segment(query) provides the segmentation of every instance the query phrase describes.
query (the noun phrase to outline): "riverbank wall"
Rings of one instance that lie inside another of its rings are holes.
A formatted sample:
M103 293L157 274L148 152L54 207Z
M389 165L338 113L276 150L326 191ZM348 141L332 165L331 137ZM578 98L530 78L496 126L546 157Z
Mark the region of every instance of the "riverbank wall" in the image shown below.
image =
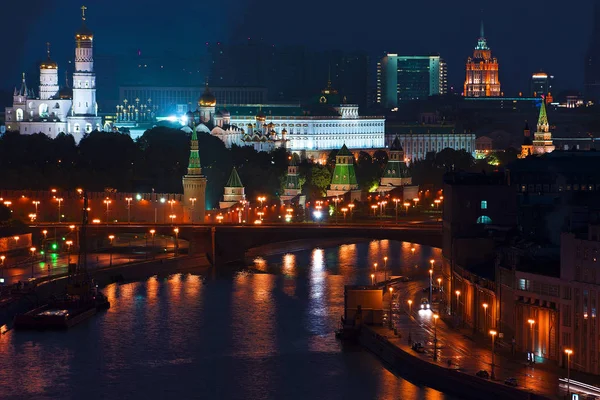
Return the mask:
M177 273L192 273L201 274L210 268L211 264L205 255L195 255L193 256L182 256L168 259L164 258L133 263L122 264L98 269L90 270L89 274L100 288L113 283L122 283L143 280L153 276L165 277ZM0 307L0 326L11 322L15 315L26 312L46 302L50 296L64 294L68 278L63 275L39 283L32 292L20 295L16 300L7 303Z
M507 386L499 382L490 381L426 361L407 352L390 342L386 337L379 334L368 326L363 325L359 335L360 344L383 360L391 369L399 372L414 382L418 382L448 394L467 400L476 400L484 398L493 398L521 400L552 400L549 398Z

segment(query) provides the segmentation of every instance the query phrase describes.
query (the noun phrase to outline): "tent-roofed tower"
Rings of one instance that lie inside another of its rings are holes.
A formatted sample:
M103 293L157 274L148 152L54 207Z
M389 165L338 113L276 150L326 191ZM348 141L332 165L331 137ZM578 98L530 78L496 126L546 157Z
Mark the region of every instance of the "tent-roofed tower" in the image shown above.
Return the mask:
M222 209L231 207L245 200L245 189L242 183L236 168L234 167L228 180L224 188L223 202L221 200L219 207Z
M404 151L399 140L398 136L396 136L390 148L389 157L382 177L380 183L380 190L390 190L396 187L407 185L411 185L412 179L404 158Z
M354 157L345 144L344 144L336 156L336 163L331 182L330 188L327 192L328 197L344 195L350 191L357 190L359 186L358 185L354 165Z
M196 128L194 125L190 143L190 153L187 173L183 178L184 200L184 204L188 212L189 218L189 222L194 223L203 223L205 216L205 196L207 180L205 176L202 175L202 171L199 153L198 142Z
M555 150L555 146L553 144L552 135L549 123L544 99L542 98L538 120L536 133L534 133L533 146L533 154L540 154L549 153Z

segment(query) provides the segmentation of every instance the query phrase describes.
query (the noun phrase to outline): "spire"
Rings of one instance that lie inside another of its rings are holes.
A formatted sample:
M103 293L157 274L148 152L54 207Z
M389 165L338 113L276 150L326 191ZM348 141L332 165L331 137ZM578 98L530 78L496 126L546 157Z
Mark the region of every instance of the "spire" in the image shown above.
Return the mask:
M86 19L85 12L87 9L88 8L84 5L83 4L81 8L82 12L82 22L83 20L84 24Z
M188 175L201 175L201 167L198 146L198 141L196 129L196 126L194 126L191 138L190 148L190 152L188 168Z
M480 31L480 38L485 38L484 31L484 22L482 18L481 22Z
M50 57L50 42L45 43L47 44L47 56L48 60L52 59Z
M538 128L538 132L548 132L549 130L549 124L548 120L547 115L544 98L542 97L537 127Z
M239 176L237 172L237 169L234 167L229 178L228 183L227 181L226 187L230 188L234 187L235 188L242 188L244 187Z
M24 71L22 74L22 82L21 87L19 93L19 95L23 96L27 96L29 91L28 90L26 82L25 73Z

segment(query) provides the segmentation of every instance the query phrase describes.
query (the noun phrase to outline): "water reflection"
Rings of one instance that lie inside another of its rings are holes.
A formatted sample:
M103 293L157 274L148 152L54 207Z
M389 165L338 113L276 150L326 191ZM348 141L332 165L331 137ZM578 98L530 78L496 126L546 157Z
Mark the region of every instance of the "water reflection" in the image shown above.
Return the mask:
M0 337L0 398L28 399L77 398L95 399L110 398L157 398L156 382L160 382L160 391L170 398L193 398L298 399L321 398L336 399L359 398L448 399L437 391L415 385L392 374L371 354L356 348L347 352L332 334L342 316L344 284L368 284L373 262L380 262L387 255L389 270L398 275L417 264L425 266L430 258L439 259L439 251L419 247L412 253L412 245L388 241L377 241L327 248L318 248L255 259L250 270L223 271L211 278L177 274L169 277L154 277L142 282L108 286L104 289L112 305L111 309L65 332L8 332Z

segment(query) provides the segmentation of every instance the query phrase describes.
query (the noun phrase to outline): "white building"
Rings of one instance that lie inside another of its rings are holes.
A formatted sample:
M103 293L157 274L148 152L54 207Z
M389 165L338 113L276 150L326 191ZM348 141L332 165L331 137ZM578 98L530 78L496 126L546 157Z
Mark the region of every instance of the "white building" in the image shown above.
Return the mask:
M386 145L391 146L396 136L400 141L401 146L404 150L405 160L408 163L425 159L427 154L432 152L437 153L447 148L455 150L464 150L475 157L476 153L476 136L474 133L462 132L456 132L453 127L440 125L415 125L413 126L404 126L401 128L392 128L393 132L386 136Z
M244 146L253 145L257 151L269 151L276 147L286 147L289 151L301 154L305 157L317 157L322 153L341 148L344 144L352 150L385 148L385 119L381 117L364 117L359 115L358 105L346 104L340 100L336 90L329 86L322 91L314 105L303 107L297 104L255 105L234 105L216 111L216 99L207 88L199 101L199 109L194 113L188 113L188 118L200 123L196 130L213 134L221 139L229 149L233 145Z
M24 73L19 91L15 88L13 98L13 106L6 108L5 117L6 129L10 131L18 131L23 134L43 133L53 138L60 133L72 134L77 142L87 133L102 129L102 119L98 115L98 106L96 100L96 81L93 66L93 34L86 26L85 7L82 7L82 26L75 35L76 44L75 55L75 69L72 88L67 87L59 88L58 64L51 60L49 47L47 60L40 65L40 79L39 96L27 87Z

